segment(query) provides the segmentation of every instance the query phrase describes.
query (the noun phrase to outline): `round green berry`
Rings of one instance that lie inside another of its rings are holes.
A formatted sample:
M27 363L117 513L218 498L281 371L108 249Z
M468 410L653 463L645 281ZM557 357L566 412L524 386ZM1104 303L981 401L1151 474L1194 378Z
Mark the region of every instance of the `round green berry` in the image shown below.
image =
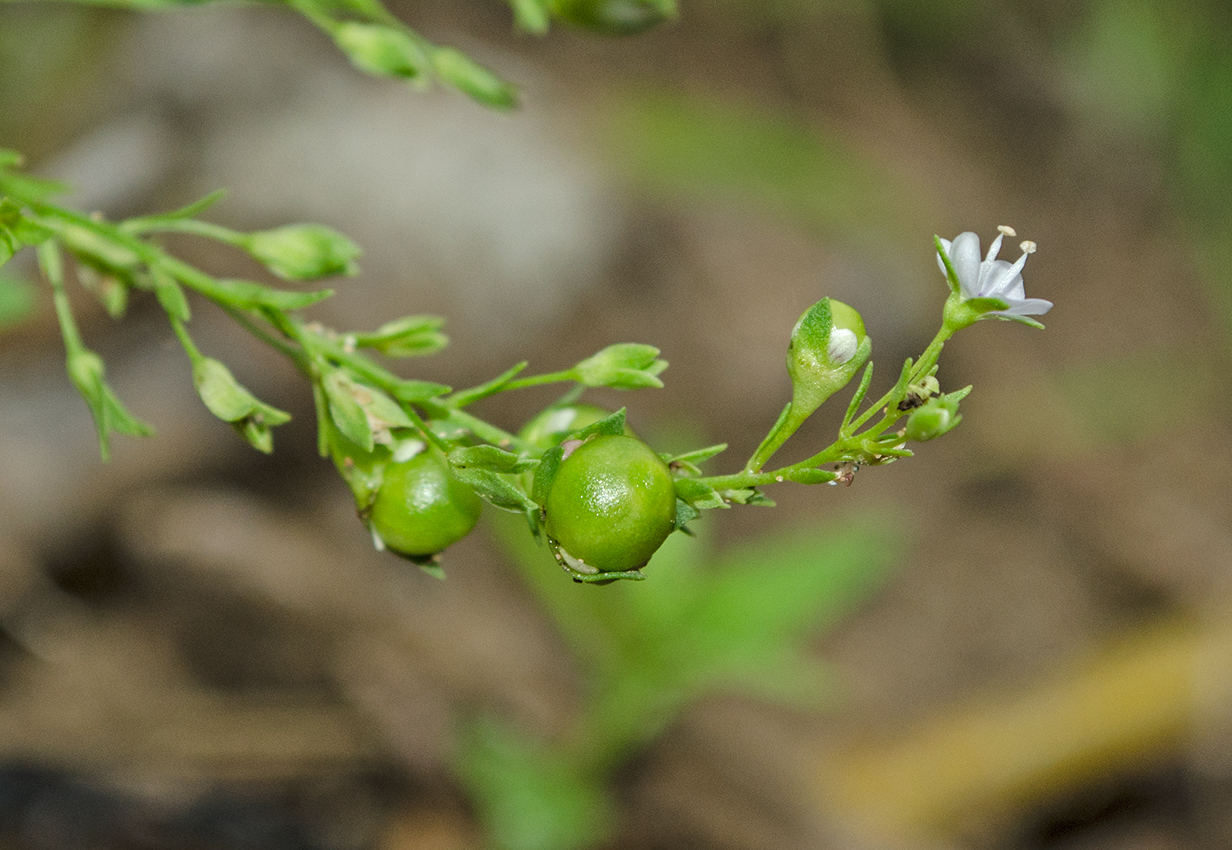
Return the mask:
M675 527L676 497L672 476L666 464L645 444L630 436L596 436L575 447L563 444L572 450L560 463L544 503L546 531L566 568L586 574L637 570L645 565Z
M454 475L445 457L434 448L427 448L408 460L391 462L385 466L382 483L371 506L368 517L370 527L388 549L411 558L426 558L439 552L467 535L474 527L480 514L482 502L472 489Z

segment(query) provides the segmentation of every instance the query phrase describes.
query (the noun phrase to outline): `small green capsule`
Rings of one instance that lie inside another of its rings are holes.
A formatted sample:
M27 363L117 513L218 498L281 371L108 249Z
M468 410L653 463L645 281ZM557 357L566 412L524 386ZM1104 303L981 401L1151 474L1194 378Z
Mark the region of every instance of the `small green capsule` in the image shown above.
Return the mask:
M443 455L429 447L408 460L391 462L385 468L382 482L368 514L369 527L388 549L411 559L420 559L432 556L466 536L475 527L483 504L472 488L457 479Z
M646 564L674 528L676 516L676 493L669 468L649 447L632 436L595 436L576 447L564 458L556 472L544 504L546 531L562 565L573 572L590 575L602 572L636 571Z
M912 411L907 420L904 431L905 436L910 440L918 442L927 441L943 435L953 429L963 418L958 412L958 401L942 398L932 398L921 406Z

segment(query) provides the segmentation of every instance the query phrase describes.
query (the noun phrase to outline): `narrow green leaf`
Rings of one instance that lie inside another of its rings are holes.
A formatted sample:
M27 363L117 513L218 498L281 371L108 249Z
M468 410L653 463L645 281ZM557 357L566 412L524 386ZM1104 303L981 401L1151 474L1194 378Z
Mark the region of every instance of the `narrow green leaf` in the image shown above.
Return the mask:
M393 396L400 401L413 404L424 402L448 394L451 390L450 386L432 382L416 380L402 380L393 389Z
M161 224L179 221L196 217L226 196L226 190L218 189L196 201L177 209L153 215L127 219L119 225L125 232L135 233L158 228Z
M501 374L477 386L457 392L452 398L453 406L460 408L500 391L501 388L525 369L528 363L524 361L511 367Z

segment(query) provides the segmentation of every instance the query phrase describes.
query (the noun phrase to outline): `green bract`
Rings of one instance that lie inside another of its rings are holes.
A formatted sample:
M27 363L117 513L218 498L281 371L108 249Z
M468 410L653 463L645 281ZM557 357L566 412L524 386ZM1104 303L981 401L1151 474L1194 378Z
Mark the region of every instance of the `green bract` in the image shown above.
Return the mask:
M430 557L466 536L477 523L482 502L474 491L455 476L444 456L434 449L427 448L408 460L391 462L385 467L382 483L368 512L369 527L390 550L413 559Z
M672 476L666 464L644 443L629 436L596 436L576 447L560 462L544 504L546 531L563 566L572 571L586 575L637 570L645 565L675 527L676 497Z

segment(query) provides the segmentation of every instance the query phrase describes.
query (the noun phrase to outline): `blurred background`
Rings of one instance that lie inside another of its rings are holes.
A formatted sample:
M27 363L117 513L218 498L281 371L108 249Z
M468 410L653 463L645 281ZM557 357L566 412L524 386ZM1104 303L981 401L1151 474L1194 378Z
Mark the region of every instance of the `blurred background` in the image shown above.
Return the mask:
M409 312L447 315L452 347L402 373L462 388L527 358L533 372L561 369L614 341L650 342L670 361L665 390L598 396L660 450L730 443L708 469L732 472L752 452L790 393L782 358L792 324L818 298L830 295L861 309L874 343L875 393L934 335L945 293L931 238L1010 225L1040 246L1024 270L1028 295L1054 300L1045 331L983 321L948 344L939 377L947 391L974 383L961 427L908 461L859 472L852 487L771 490L778 507L712 512L697 523L703 557L773 568L787 539L823 552L845 534L863 576L811 629L806 651L826 670L823 700L775 706L737 687L700 694L610 776L615 848L1224 848L1232 845L1232 450L1227 421L1232 304L1232 9L1216 0L1090 0L1083 2L683 0L680 19L631 39L605 39L559 25L543 40L513 33L508 8L488 0L392 4L393 11L428 37L463 48L521 86L523 108L499 115L448 91L418 92L360 75L304 20L282 7L191 8L150 15L37 3L0 5L0 145L24 151L34 172L73 184L72 205L117 217L176 207L220 186L229 193L206 217L240 229L318 220L364 245L364 272L311 314L336 328L364 329ZM152 440L118 439L102 465L87 410L68 382L50 299L19 281L33 267L25 255L3 269L0 335L0 845L18 848L468 848L485 846L473 799L452 761L459 723L490 714L547 739L567 728L590 688L586 660L561 639L561 601L527 578L526 556L493 524L446 552L443 583L371 547L344 484L316 454L310 389L294 370L203 303L194 303L194 337L264 399L295 414L265 458L208 415L192 391L189 366L153 300L136 299L121 324L84 296L77 305L87 343L104 355L119 395L159 432ZM257 274L240 256L196 241L173 242L177 253L220 275ZM503 395L477 412L514 430L554 395ZM783 450L791 461L829 442L841 412L822 413ZM572 586L545 555L535 567L592 610L607 589Z

